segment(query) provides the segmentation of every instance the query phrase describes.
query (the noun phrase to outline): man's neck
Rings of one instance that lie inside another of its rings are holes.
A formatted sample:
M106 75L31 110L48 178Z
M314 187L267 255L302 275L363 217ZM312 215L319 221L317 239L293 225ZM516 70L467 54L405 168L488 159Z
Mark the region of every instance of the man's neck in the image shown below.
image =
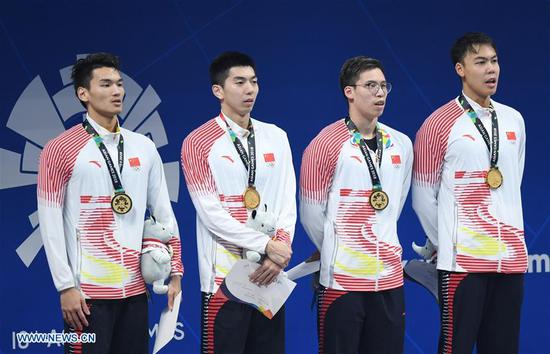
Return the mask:
M490 106L491 99L490 96L482 96L469 89L468 87L463 87L463 91L466 96L471 99L482 107L487 108Z
M247 113L243 115L237 113L232 110L225 108L222 105L222 112L225 117L230 119L239 126L244 129L248 129L249 124L251 117L250 118L250 113Z
M114 132L113 133L117 131L117 122L118 124L117 116L115 115L111 117L106 117L101 115L96 112L92 112L88 111L88 116L92 119L98 124L110 132Z
M375 137L376 133L377 117L371 117L373 118L366 117L356 113L350 111L349 114L351 120L352 120L362 137L366 139L371 139Z

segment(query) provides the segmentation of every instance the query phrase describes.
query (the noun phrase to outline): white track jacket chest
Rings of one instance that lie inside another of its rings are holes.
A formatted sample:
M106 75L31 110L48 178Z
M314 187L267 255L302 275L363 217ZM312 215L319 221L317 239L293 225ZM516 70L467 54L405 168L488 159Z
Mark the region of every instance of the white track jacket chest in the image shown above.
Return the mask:
M402 249L399 242L397 232L397 222L410 187L413 154L411 141L407 136L379 122L383 138L383 152L381 165L379 169L375 153L368 149L378 170L383 190L389 195L389 204L384 210L375 211L369 203L369 198L372 193L372 181L362 152L354 140L343 119L341 119L323 129L305 150L302 161L300 181L300 219L307 233L321 253L320 283L327 288L352 291L378 291L400 287L403 283L403 274L401 262Z
M524 168L525 140L524 122L520 113L508 106L492 101L498 119L499 135L499 156L497 165L503 176L503 185L497 189L490 189L485 180L490 164L489 151L481 135L458 101L454 99L436 110L424 123L417 134L415 144L415 161L413 171L413 206L428 237L438 248L437 268L448 271L467 272L523 273L527 268L527 254L524 236L520 187ZM491 136L491 116L489 111L467 97L466 98Z
M145 284L141 276L140 265L144 220L146 209L160 222L170 228L174 235L169 242L174 251L172 259L172 275L182 275L181 250L178 228L171 206L165 179L162 161L153 142L143 135L120 128L120 134L109 132L89 118L89 122L103 139L108 152L121 177L122 185L133 201L133 208L125 215L115 214L111 208L111 199L114 194L113 185L105 161L93 139L79 123L48 143L41 154L37 188L40 229L49 265L55 285L58 291L73 287L79 288L86 298L99 299L117 299L145 293ZM124 161L122 175L118 169L117 145L121 133L124 139Z
M196 225L201 291L209 293L215 292L231 268L242 256L242 248L248 248L264 255L269 236L245 226L250 212L244 207L243 194L248 184L248 173L229 135L226 124L218 115L190 133L183 142L181 156L183 170L190 195L196 210ZM296 184L291 152L286 133L274 125L252 119L255 134L256 154L256 169L255 186L261 197L260 208L267 204L268 212L274 213L277 219L275 239L291 243L293 238L296 219ZM246 149L248 130L241 128L224 114L228 123Z

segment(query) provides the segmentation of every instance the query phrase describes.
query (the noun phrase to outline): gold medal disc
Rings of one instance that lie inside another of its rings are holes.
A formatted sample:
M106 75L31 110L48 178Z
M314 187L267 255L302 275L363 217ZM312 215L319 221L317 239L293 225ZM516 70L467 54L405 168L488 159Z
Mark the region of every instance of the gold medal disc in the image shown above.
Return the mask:
M111 201L111 206L114 212L118 214L124 214L128 213L131 209L133 204L131 198L125 193L118 193L114 195Z
M486 179L486 183L488 184L491 189L496 189L500 187L502 185L503 181L503 176L499 169L496 167L491 167L487 173Z
M243 195L243 199L245 207L248 209L254 209L258 207L260 203L260 195L257 191L253 186L248 186Z
M376 210L382 210L386 208L388 206L389 202L389 198L387 194L384 191L380 190L375 190L370 196L369 201L370 205Z

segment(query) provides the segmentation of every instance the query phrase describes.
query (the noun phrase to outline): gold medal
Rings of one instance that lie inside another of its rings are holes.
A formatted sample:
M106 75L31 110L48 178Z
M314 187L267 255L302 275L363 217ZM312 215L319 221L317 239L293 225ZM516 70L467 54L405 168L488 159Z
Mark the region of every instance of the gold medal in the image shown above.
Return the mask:
M255 187L252 186L248 186L243 195L243 199L245 207L248 209L254 209L258 207L260 203L260 196Z
M376 210L382 210L386 208L388 206L389 202L389 198L387 194L384 191L380 190L377 190L373 191L369 198L369 202L372 207Z
M131 209L133 204L131 198L125 193L118 193L113 196L113 197L111 201L111 206L114 212L118 214L124 214L128 213Z
M503 181L503 176L498 167L491 167L487 173L486 179L486 183L488 184L491 189L496 189L500 187L502 185Z

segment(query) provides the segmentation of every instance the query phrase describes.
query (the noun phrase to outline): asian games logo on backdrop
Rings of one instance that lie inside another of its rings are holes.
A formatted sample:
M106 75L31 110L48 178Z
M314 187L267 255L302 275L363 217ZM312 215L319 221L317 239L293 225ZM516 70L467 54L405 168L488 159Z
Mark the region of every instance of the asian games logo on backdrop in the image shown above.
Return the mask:
M75 124L67 122L70 118L83 113L84 109L75 96L71 78L72 65L59 70L60 77L63 87L53 95L50 94L40 76L36 76L27 86L21 94L14 106L7 122L6 127L22 136L26 141L23 151L16 152L0 148L0 161L2 161L2 177L0 181L0 190L14 188L22 188L37 183L38 164L41 151L48 141L55 137ZM162 101L152 86L148 86L144 89L131 78L121 72L124 82L126 94L124 101L124 110L119 116L122 127L148 136L155 142L157 149L169 144L161 117L156 109ZM28 216L33 229L31 234L26 236L16 250L17 254L25 265L29 267L42 247L42 240L40 234L37 211ZM163 163L171 201L177 203L179 191L179 161ZM131 157L130 166L135 169L140 169L140 162L138 157Z

